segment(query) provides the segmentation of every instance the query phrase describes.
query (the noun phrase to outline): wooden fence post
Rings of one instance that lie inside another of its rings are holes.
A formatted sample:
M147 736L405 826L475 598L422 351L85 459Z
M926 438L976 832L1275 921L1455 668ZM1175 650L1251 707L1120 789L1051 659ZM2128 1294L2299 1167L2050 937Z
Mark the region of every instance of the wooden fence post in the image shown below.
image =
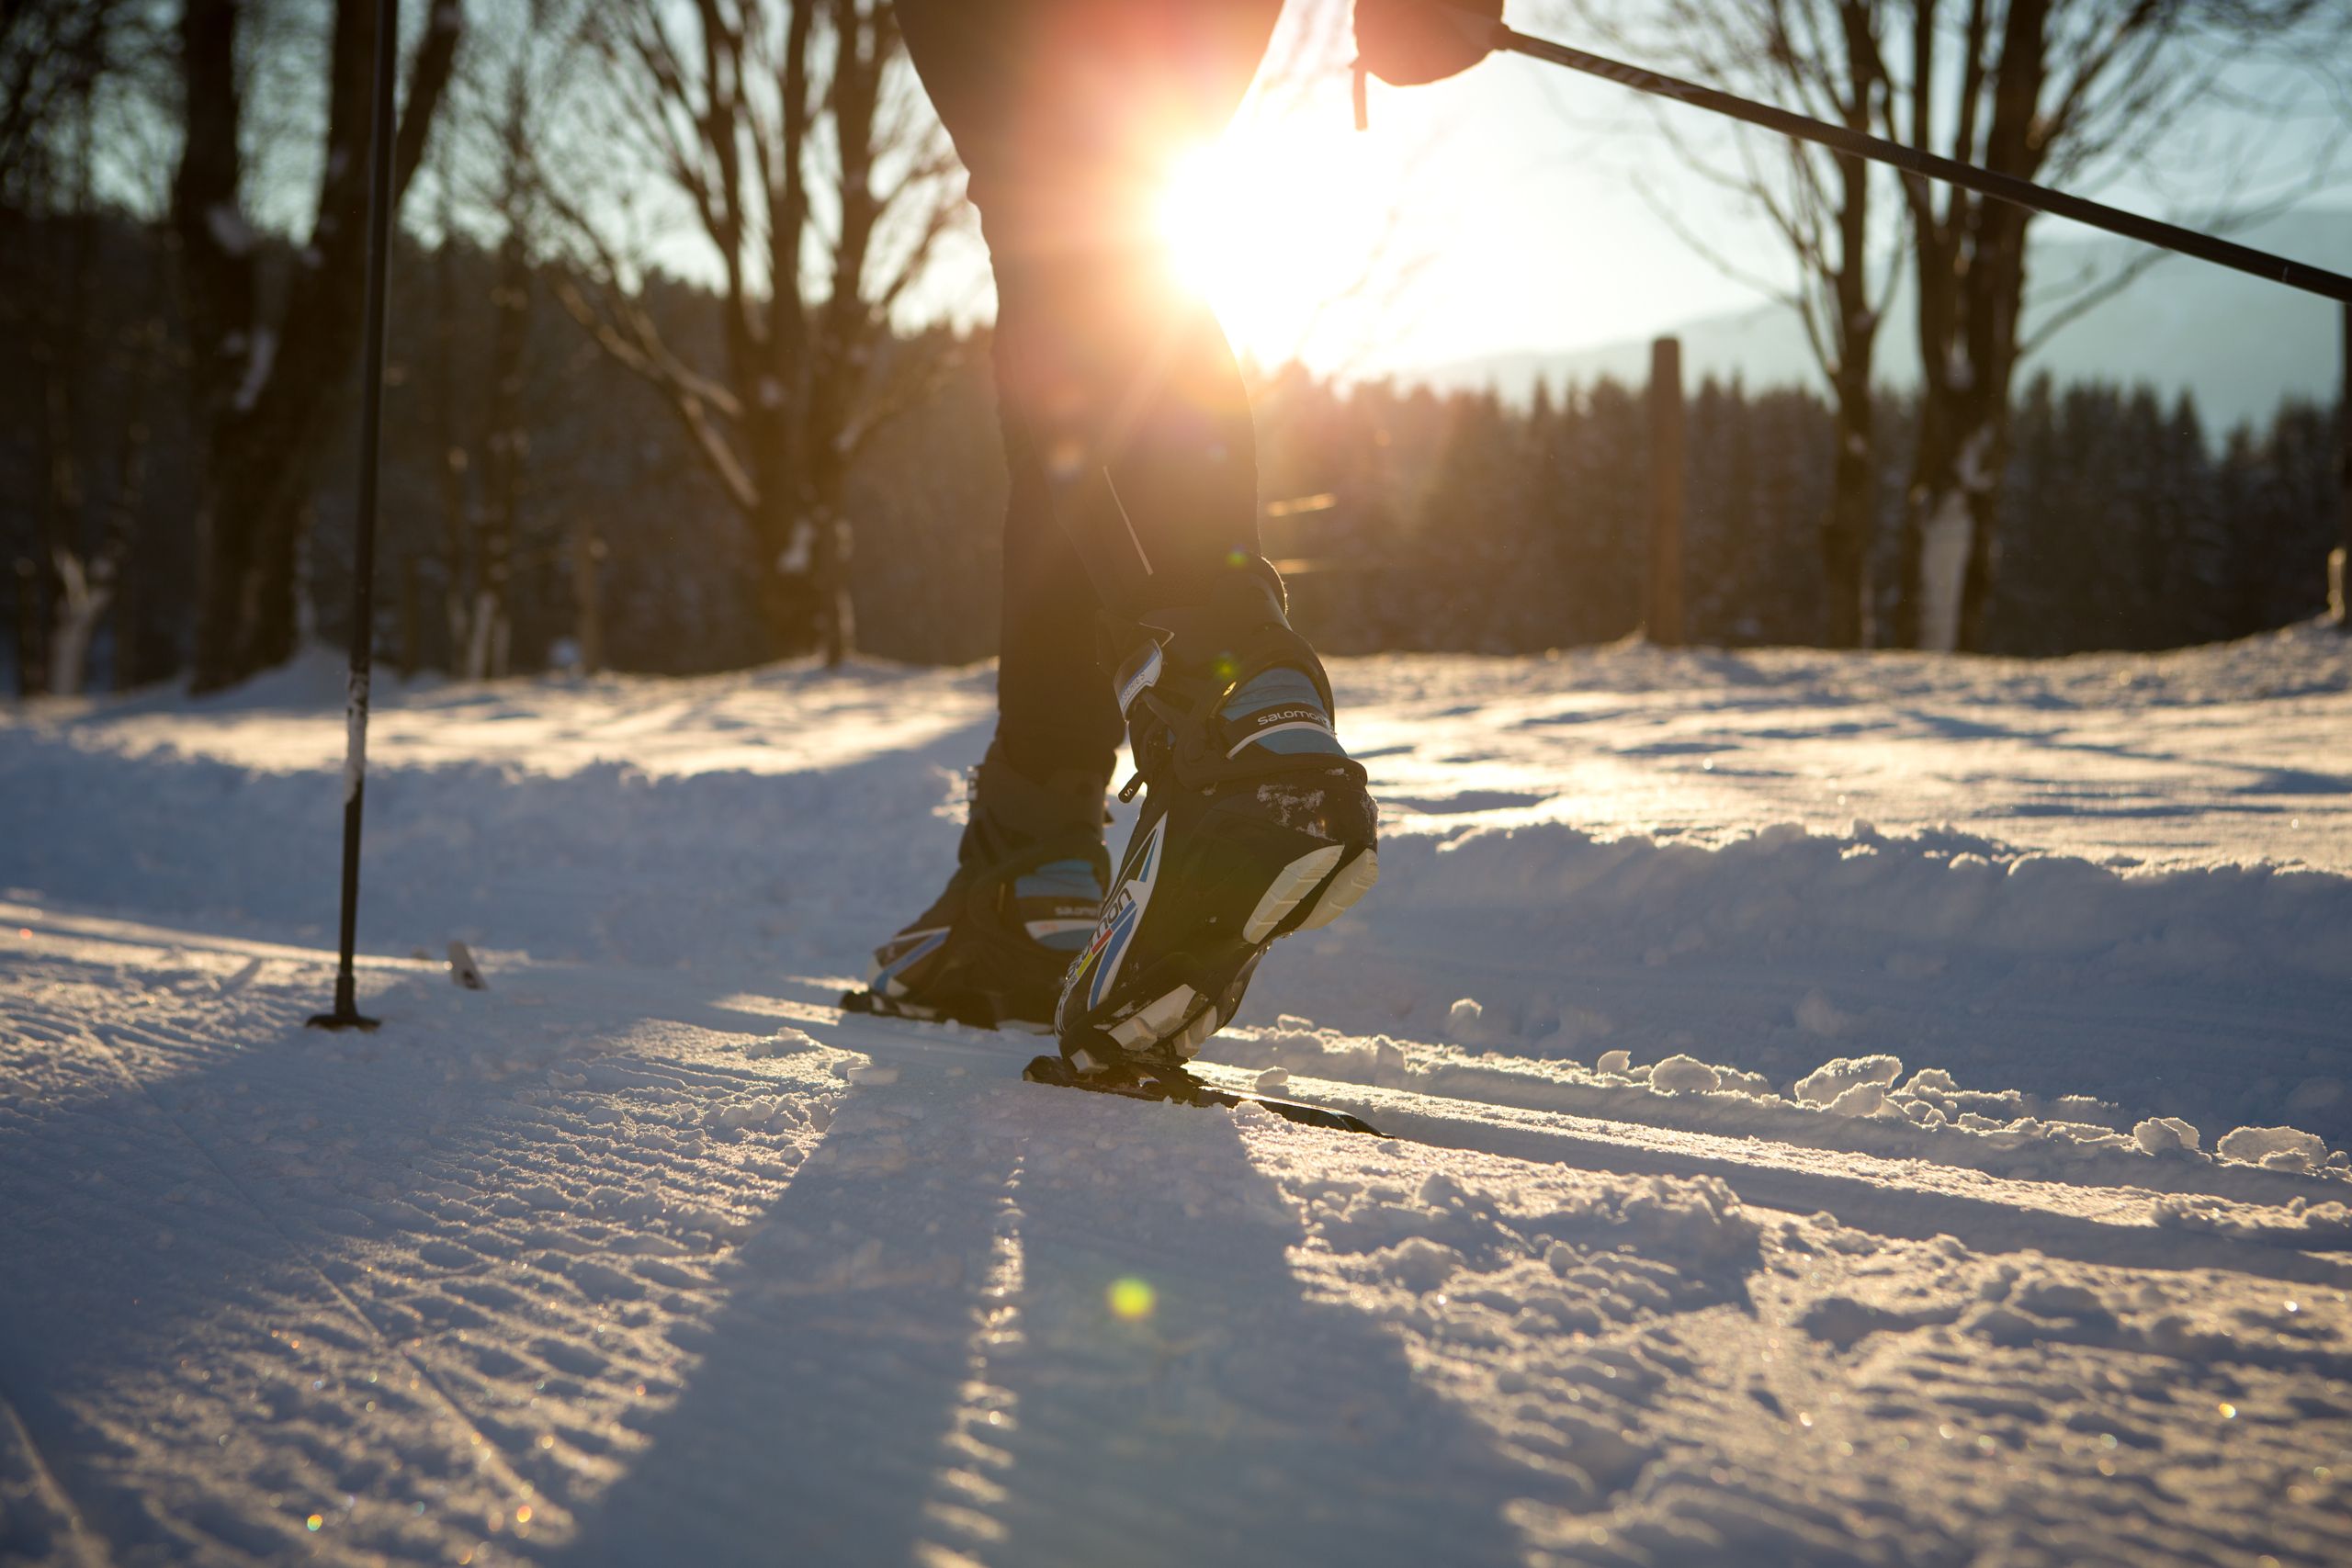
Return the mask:
M605 669L600 571L607 548L585 516L575 518L571 533L572 573L575 602L575 630L581 674L593 675Z
M1650 460L1649 558L1646 626L1647 639L1657 646L1680 646L1683 641L1683 588L1684 413L1678 338L1664 337L1654 340L1648 399Z
M2339 632L2352 637L2352 300L2341 305L2341 371L2337 457L2339 541L2330 558L2330 599Z
M403 682L412 680L418 671L420 659L418 562L414 552L408 552L401 557L399 585L399 631L400 640L399 674Z

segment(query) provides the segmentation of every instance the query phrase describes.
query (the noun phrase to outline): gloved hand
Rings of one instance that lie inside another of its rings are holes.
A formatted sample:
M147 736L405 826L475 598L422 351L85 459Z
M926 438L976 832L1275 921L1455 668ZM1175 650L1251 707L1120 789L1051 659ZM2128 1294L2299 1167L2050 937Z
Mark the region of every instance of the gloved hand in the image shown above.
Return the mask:
M1470 68L1490 52L1493 27L1500 20L1504 0L1356 0L1353 17L1359 72L1368 71L1393 86L1431 83Z

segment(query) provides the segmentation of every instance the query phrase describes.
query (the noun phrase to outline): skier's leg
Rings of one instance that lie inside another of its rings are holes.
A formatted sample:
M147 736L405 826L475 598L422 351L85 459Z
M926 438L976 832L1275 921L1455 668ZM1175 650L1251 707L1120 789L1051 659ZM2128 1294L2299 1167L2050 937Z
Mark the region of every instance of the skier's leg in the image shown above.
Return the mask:
M1054 516L1050 488L1024 424L1000 391L1009 491L1003 530L997 740L1014 767L1036 781L1069 769L1108 779L1125 725L1095 659L1097 596L1080 557Z
M1374 814L1361 767L1345 758L1330 728L1331 692L1313 651L1288 626L1280 579L1258 553L1253 432L1239 369L1212 314L1176 279L1157 213L1179 155L1220 132L1246 88L1274 20L1274 0L902 0L898 12L916 63L969 169L999 286L998 363L1015 495L1007 520L1007 662L1001 671L1001 750L1029 768L1078 756L1102 709L1067 694L1075 594L1039 525L1041 493L1102 605L1118 704L1152 793L1102 919L1064 992L1058 1022L1064 1051L1082 1071L1183 1059L1232 1014L1262 950L1276 936L1334 918L1372 885ZM1059 729L1038 716L1059 702Z
M1253 433L1243 379L1214 314L1175 272L1160 214L1172 177L1186 157L1214 143L1245 95L1279 12L1279 0L902 0L897 10L913 61L967 168L1000 295L996 350L1005 408L1046 475L1055 515L1079 552L1102 603L1129 621L1152 609L1206 603L1217 581L1258 559Z
M999 386L1009 485L1003 525L998 734L975 774L955 874L933 904L875 951L867 989L843 997L851 1010L1046 1026L1062 974L1097 916L1109 867L1102 838L1104 793L1124 724L1094 662L1098 599L1082 560L1054 514L1051 490L1012 392ZM1023 17L1037 6L998 0L902 0L897 10L942 118L972 151L983 191L1009 115Z

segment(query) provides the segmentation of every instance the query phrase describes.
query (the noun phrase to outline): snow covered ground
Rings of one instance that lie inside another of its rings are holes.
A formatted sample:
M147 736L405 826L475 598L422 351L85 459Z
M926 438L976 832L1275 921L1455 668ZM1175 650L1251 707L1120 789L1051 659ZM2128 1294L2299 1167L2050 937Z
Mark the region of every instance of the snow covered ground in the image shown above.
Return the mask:
M0 720L0 1559L92 1562L1595 1563L2335 1563L2352 1558L2352 646L2311 626L2215 649L2039 662L1611 647L1532 661L1399 656L1337 667L1342 727L1387 806L1381 887L1350 919L1276 949L1211 1070L1360 1112L1389 1138L1307 1131L1268 1116L1111 1102L1019 1083L1033 1039L841 1019L826 1005L943 874L991 705L989 671L786 666L725 678L423 685L381 699L372 737L361 994L380 1032L333 1037L300 1027L331 994L341 673L322 656L224 698L33 707ZM453 988L440 953L469 942L491 989Z

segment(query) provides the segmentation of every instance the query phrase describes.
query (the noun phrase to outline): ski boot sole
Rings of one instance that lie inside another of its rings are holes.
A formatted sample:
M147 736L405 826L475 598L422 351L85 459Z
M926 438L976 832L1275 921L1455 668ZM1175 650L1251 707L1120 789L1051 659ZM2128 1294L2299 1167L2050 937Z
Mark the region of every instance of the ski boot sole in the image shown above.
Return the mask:
M1340 864L1346 847L1329 844L1293 862L1275 876L1245 925L1243 939L1261 952L1277 936L1329 925L1370 891L1379 876L1376 850L1369 847ZM1181 1060L1195 1055L1222 1025L1216 998L1204 998L1191 984L1180 984L1103 1032L1128 1054L1142 1054L1168 1043Z
M1179 1069L1159 1067L1090 1077L1074 1072L1070 1064L1059 1055L1041 1055L1032 1060L1022 1075L1025 1081L1154 1102L1170 1102L1204 1108L1257 1105L1296 1124L1382 1137L1383 1134L1363 1119L1344 1111L1283 1099L1219 1089Z
M845 1014L935 1023L951 1022L967 1027L1046 1036L1054 1032L1051 1021L1014 1017L1001 1013L992 999L977 993L966 993L931 1004L911 1001L879 991L870 989L843 992L836 1004Z
M1343 847L1333 843L1295 860L1276 874L1243 926L1243 940L1253 944L1268 938L1315 888L1328 880L1343 852Z

